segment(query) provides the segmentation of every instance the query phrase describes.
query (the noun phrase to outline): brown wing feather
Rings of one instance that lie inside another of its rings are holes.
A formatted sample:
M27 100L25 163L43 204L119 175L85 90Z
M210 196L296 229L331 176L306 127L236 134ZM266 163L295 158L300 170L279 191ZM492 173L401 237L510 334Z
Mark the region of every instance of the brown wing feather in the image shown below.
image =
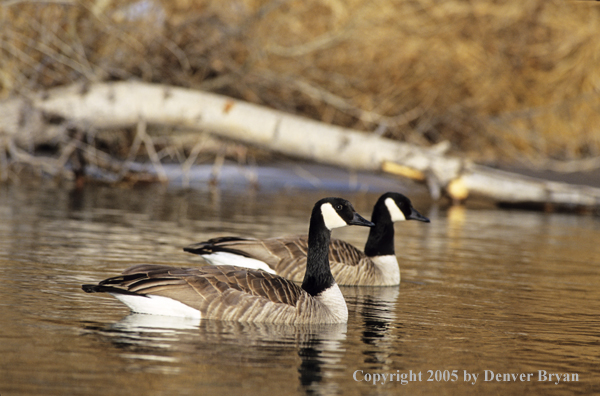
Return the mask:
M131 292L142 294L157 294L167 296L165 290L169 293L180 292L182 288L194 288L196 300L199 293L206 300L218 295L233 291L263 298L274 303L291 305L295 307L301 295L305 292L296 284L290 281L263 271L229 266L207 266L196 268L176 268L167 266L149 265L140 265L129 268L123 272L122 276L107 279L101 283L117 285Z
M383 282L381 272L366 254L352 245L342 240L332 239L329 246L329 258L331 270L335 280L340 285L377 285ZM267 239L263 242L265 251L270 249L271 258L276 255L278 262L266 262L279 275L296 282L302 282L306 269L306 254L308 247L307 237L284 237Z

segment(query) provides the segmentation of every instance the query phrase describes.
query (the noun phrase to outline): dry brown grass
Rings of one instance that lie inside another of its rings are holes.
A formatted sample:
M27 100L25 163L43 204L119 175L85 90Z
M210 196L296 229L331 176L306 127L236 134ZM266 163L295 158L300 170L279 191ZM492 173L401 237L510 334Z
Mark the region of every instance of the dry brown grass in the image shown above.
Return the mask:
M161 0L123 1L49 1L7 0L0 7L0 96L5 97L83 80L94 81L134 78L209 90L345 126L381 133L389 137L428 145L449 139L454 148L476 159L575 159L600 156L600 3L589 1L544 0L414 1L357 0L231 1Z

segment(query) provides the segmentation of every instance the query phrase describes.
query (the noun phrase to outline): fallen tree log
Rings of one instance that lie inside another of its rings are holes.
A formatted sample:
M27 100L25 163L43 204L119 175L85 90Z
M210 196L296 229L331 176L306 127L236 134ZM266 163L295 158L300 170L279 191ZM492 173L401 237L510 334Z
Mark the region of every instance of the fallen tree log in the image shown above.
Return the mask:
M97 128L133 127L139 123L180 126L209 132L225 138L264 148L294 157L357 170L387 171L427 182L433 197L438 199L443 191L454 200L459 201L473 195L487 197L497 202L520 203L534 203L596 208L600 206L600 189L547 181L500 171L474 164L468 160L444 155L444 147L424 148L380 137L376 135L325 124L312 120L214 94L181 88L136 82L115 82L57 88L22 101L24 109L19 110L14 101L6 105L12 115L22 111L36 112L30 118L39 124L39 119L65 119L71 124ZM16 139L19 135L19 127L5 122L3 128L6 134ZM18 115L17 120L23 125L23 117ZM0 103L0 115L4 111Z

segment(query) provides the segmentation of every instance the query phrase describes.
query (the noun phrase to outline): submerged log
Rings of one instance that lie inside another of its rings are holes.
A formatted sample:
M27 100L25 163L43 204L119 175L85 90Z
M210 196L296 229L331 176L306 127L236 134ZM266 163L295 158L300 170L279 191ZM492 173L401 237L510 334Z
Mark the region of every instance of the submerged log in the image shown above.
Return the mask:
M65 119L71 124L97 128L134 127L142 120L148 124L179 126L210 132L221 137L257 146L290 156L351 169L373 171L384 170L417 180L426 181L434 198L439 198L442 191L458 202L472 195L487 197L497 202L549 204L594 207L600 206L600 189L547 181L500 171L474 164L470 161L445 155L442 147L424 148L362 132L323 123L215 94L167 86L135 82L117 82L72 86L54 89L29 99L26 103L28 111L34 110L45 119ZM3 128L11 134L15 128Z

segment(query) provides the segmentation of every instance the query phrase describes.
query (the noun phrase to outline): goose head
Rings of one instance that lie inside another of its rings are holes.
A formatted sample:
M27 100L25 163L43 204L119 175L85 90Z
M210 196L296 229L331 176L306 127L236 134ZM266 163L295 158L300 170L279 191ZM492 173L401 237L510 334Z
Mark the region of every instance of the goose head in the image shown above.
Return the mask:
M383 203L385 206L392 222L411 220L416 220L428 223L431 221L428 218L422 215L414 209L409 199L400 193L388 192L380 197L378 204Z
M350 225L366 226L371 227L375 224L367 220L357 213L350 202L341 198L329 197L331 198L325 198L317 202L314 209L318 209L325 225L329 230Z
M305 275L301 287L309 294L313 296L321 296L322 302L328 305L331 311L336 311L343 317L347 318L347 309L343 297L336 284L330 269L328 254L330 238L332 229L352 225L373 227L375 224L365 219L356 212L351 203L344 199L330 197L319 200L314 206L311 216L308 237L307 261Z

